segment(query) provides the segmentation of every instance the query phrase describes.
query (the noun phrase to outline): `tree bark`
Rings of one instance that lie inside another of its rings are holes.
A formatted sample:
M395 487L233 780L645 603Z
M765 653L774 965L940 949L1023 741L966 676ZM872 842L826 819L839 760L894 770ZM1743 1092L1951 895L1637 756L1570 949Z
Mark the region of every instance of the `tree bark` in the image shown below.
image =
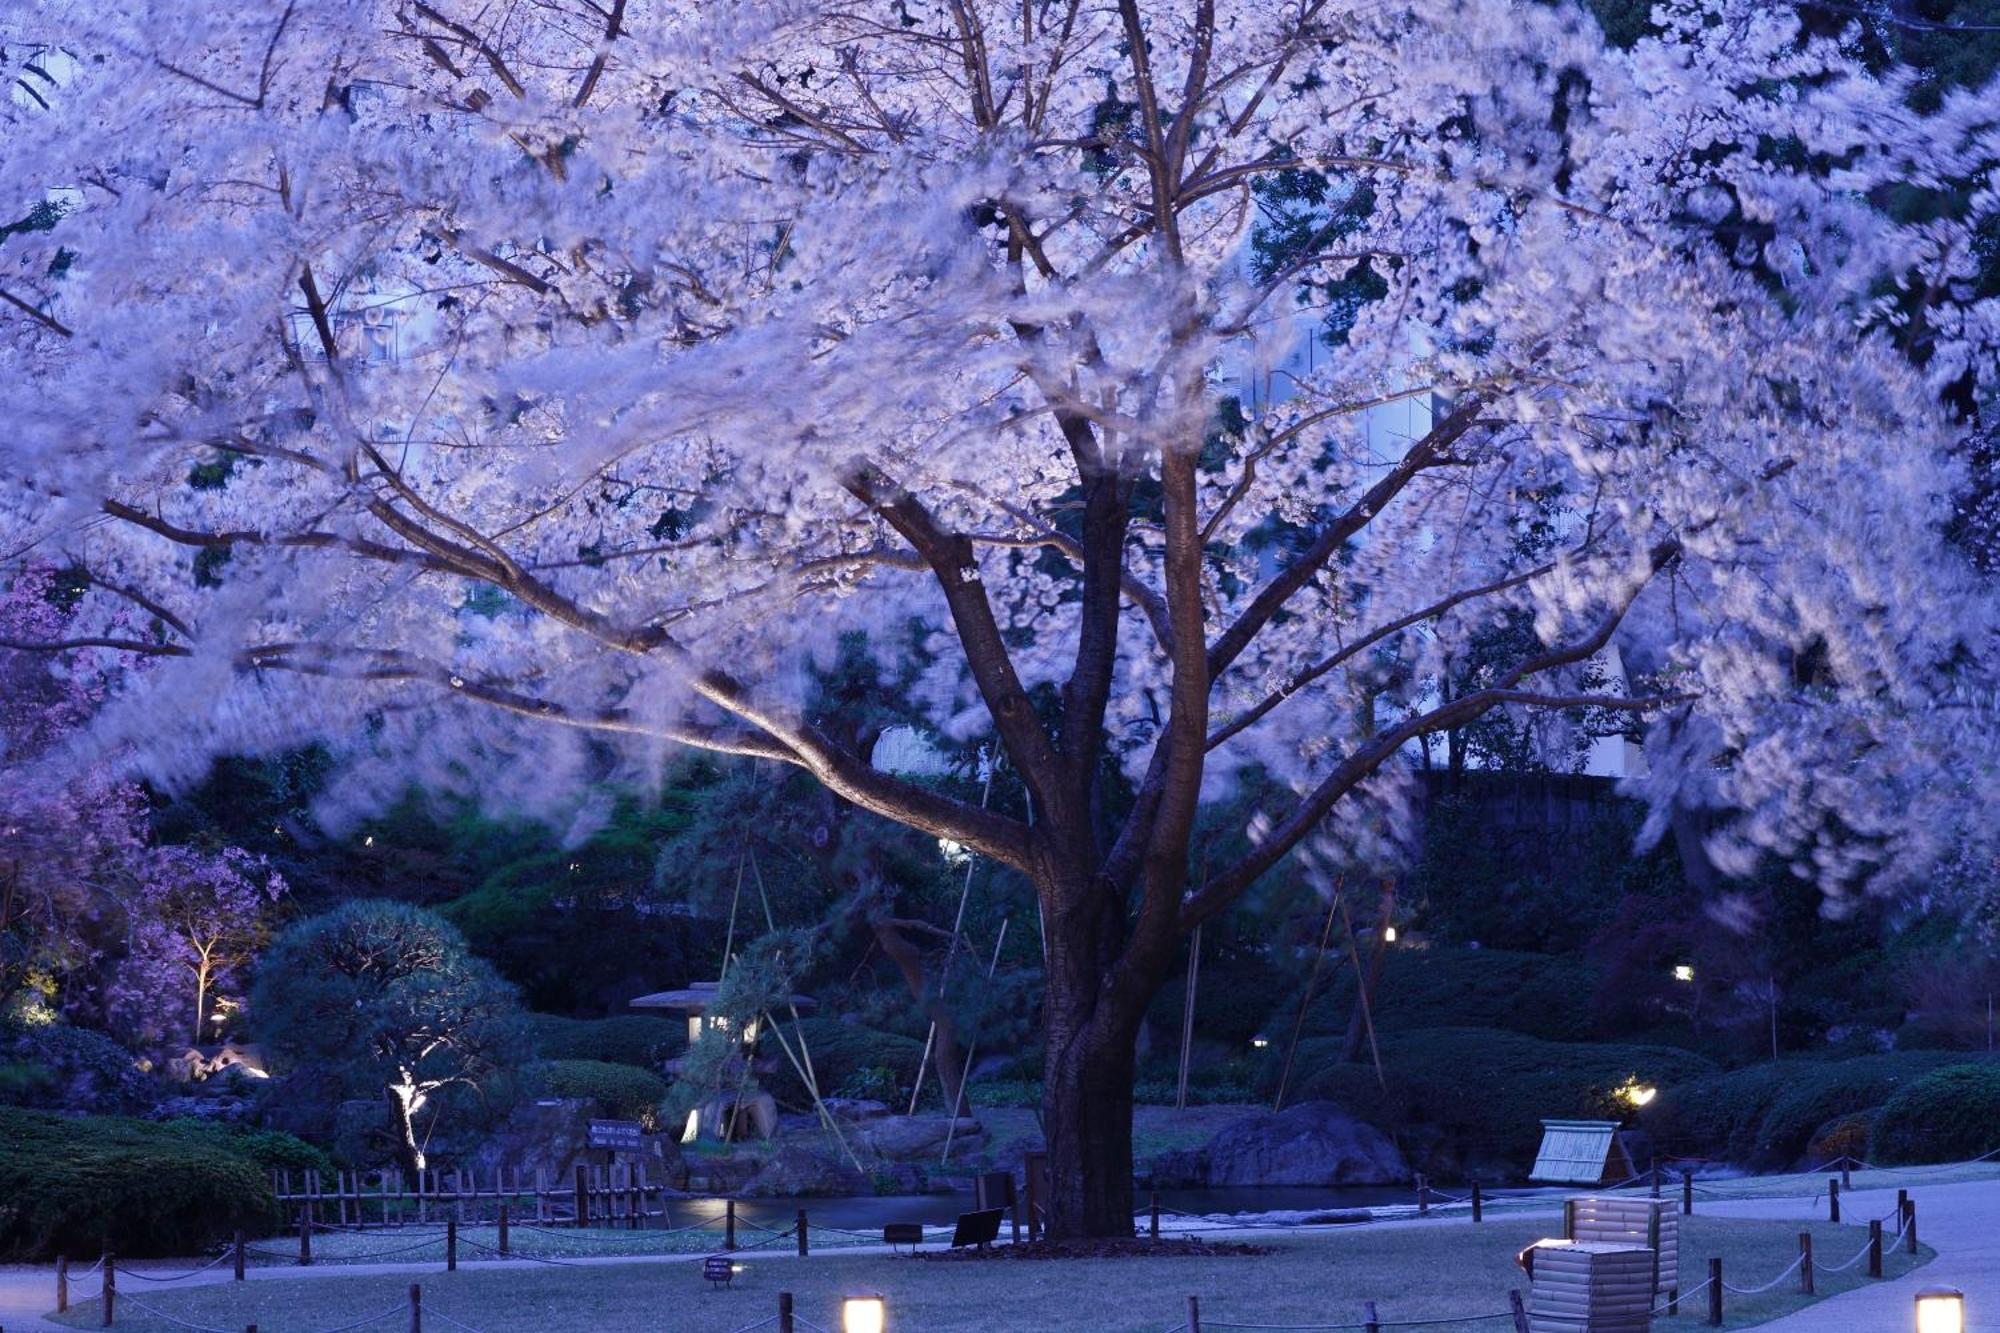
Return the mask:
M1091 1024L1076 1040L1059 1049L1057 1024L1050 1024L1043 1093L1044 1120L1048 1144L1048 1234L1053 1238L1133 1235L1135 1206L1132 1141L1136 1018L1130 1023Z
M878 945L903 976L912 996L935 1028L932 1054L943 1090L945 1106L949 1107L959 1092L963 1076L962 1061L954 1020L942 993L942 978L938 994L932 995L920 953L893 921L880 914L870 916L869 923Z
M384 1089L389 1108L392 1130L396 1139L396 1157L403 1168L411 1173L413 1178L419 1178L426 1165L425 1154L415 1135L413 1119L417 1094L407 1086L391 1084Z
M1053 904L1044 992L1044 1040L1043 1121L1048 1153L1048 1234L1055 1238L1133 1235L1134 1199L1132 1132L1137 1039L1149 999L1156 993L1173 958L1172 938L1164 949L1142 947L1151 941L1126 942L1126 923L1120 899L1095 880L1079 884L1062 875L1053 884L1039 885L1045 904ZM1122 972L1125 985L1109 981L1115 966Z

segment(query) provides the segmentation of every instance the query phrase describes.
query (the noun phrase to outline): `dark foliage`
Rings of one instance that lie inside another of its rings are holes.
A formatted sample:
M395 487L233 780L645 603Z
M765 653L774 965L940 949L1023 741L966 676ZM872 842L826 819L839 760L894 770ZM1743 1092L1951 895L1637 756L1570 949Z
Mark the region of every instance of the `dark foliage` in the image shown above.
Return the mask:
M0 1110L0 1260L46 1260L60 1254L86 1258L107 1247L121 1256L196 1254L240 1228L261 1234L282 1221L261 1164L223 1134L188 1133L184 1128L113 1118L72 1118L20 1110Z

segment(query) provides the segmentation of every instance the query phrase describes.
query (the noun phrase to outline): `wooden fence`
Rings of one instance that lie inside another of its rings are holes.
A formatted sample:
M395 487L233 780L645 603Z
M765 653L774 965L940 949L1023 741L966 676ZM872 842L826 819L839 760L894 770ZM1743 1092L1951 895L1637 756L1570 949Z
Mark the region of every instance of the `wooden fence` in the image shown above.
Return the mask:
M272 1189L288 1216L305 1218L309 1223L351 1227L386 1227L451 1219L464 1223L496 1220L503 1204L516 1222L640 1228L650 1218L665 1217L669 1200L686 1197L640 1162L593 1166L579 1164L567 1179L545 1169L442 1170L425 1170L413 1179L402 1170L386 1168L369 1171L273 1171Z

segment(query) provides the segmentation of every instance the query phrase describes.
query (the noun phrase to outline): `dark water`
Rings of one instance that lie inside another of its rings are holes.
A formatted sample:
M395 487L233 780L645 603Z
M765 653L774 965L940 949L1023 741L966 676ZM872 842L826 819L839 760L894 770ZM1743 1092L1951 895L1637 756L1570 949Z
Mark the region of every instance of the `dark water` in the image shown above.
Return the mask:
M974 1206L970 1192L959 1194L788 1199L777 1198L737 1200L736 1214L740 1224L782 1229L792 1225L800 1208L807 1211L810 1225L875 1232L888 1222L916 1222L945 1226ZM1387 1204L1413 1205L1416 1196L1412 1187L1300 1187L1161 1190L1162 1208L1197 1214L1349 1210ZM722 1218L726 1204L719 1198L673 1200L668 1204L669 1226L683 1226ZM1136 1198L1143 1209L1148 1197L1142 1190Z

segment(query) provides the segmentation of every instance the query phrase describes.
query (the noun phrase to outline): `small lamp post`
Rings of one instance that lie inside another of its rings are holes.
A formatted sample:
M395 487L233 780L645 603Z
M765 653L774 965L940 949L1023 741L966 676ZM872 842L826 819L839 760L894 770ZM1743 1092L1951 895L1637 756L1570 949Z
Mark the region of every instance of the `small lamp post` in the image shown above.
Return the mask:
M1961 1290L1945 1286L1932 1286L1920 1290L1916 1295L1916 1333L1964 1333L1964 1298Z
M843 1306L843 1333L886 1333L886 1305L883 1297L875 1294L852 1295L845 1299Z

